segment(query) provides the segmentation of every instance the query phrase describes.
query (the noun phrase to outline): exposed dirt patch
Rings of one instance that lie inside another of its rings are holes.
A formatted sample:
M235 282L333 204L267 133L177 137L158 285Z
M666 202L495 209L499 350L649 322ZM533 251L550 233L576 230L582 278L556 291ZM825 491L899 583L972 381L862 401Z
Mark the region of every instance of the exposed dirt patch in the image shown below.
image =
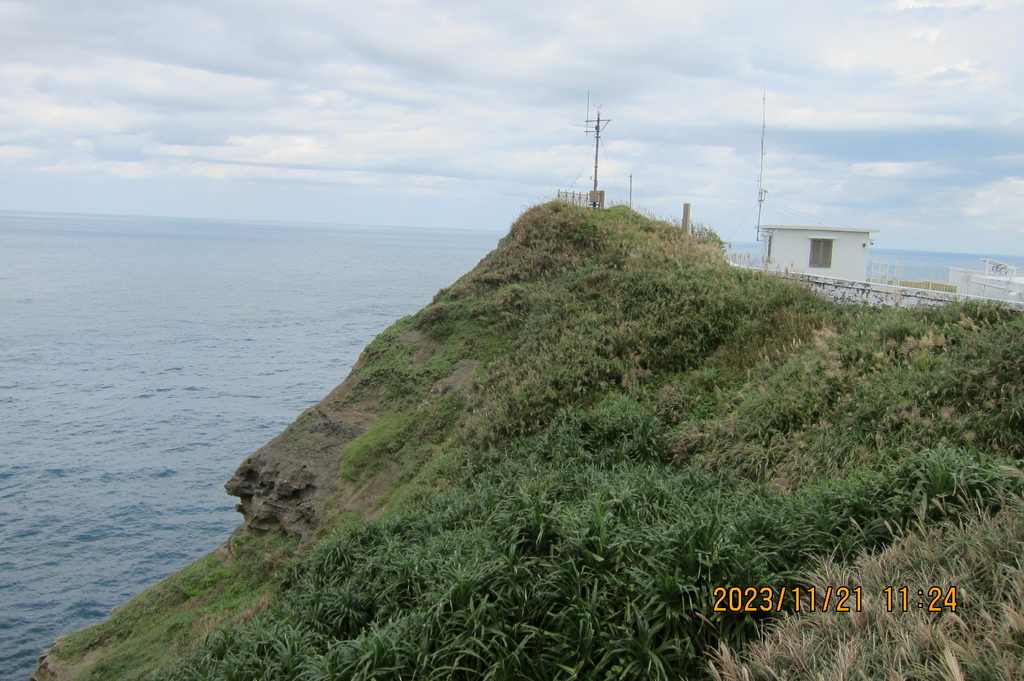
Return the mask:
M103 657L108 650L108 646L101 646L91 650L73 664L62 662L51 653L52 648L47 650L40 656L38 666L35 672L30 676L29 681L63 681L76 678L87 668ZM58 644L62 637L58 637L54 642L54 647Z
M418 330L412 329L401 336L400 341L405 348L412 350L411 362L413 367L418 367L423 365L433 358L441 355L444 351L444 346L437 342L427 338Z
M402 465L393 462L362 484L345 499L342 506L343 510L361 511L366 517L372 517L379 514L385 510L386 504L380 502L381 497L402 472Z
M474 360L465 359L457 362L456 367L451 375L436 382L430 391L430 395L436 395L446 393L463 388L473 376L481 362Z

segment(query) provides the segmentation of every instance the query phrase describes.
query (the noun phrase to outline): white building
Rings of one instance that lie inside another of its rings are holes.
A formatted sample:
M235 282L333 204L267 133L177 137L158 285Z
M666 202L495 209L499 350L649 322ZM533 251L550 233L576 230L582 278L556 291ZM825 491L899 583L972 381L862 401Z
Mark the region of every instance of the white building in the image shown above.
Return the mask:
M842 227L773 225L762 225L760 229L766 243L762 256L768 268L798 273L864 282L867 278L868 250L872 242L870 234L880 230Z

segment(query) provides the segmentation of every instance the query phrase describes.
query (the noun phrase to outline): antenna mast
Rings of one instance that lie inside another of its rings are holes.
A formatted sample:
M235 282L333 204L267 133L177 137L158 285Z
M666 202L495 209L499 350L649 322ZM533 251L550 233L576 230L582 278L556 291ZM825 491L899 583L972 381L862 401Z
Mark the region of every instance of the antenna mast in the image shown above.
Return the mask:
M588 134L595 133L595 154L593 184L593 190L595 193L598 189L598 168L600 140L600 135L610 121L610 119L603 121L604 125L602 127L602 121L600 113L601 106L595 104L597 111L596 120L589 119L585 121L587 127L585 131ZM589 114L589 91L588 93L588 116ZM593 123L593 128L589 127Z
M766 110L766 86L763 92L762 107L762 125L760 165L758 179L758 215L756 233L758 241L761 241L764 236L762 232L761 221L762 208L767 192L762 186L765 154Z

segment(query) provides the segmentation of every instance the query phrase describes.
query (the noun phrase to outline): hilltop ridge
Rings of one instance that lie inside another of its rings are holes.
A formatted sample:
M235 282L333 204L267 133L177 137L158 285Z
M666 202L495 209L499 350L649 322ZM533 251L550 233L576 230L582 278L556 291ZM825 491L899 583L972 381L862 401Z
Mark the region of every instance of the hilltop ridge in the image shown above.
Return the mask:
M795 283L729 267L715 238L699 239L621 206L598 212L552 201L524 211L493 252L414 315L398 320L367 346L345 382L244 462L225 487L240 499L243 523L224 547L130 601L102 624L65 638L51 652L47 668L72 670L59 678L135 679L147 669L163 679L230 678L706 678L755 670L769 679L773 663L795 665L758 648L766 621L802 622L792 610L716 611L715 587L755 586L772 590L828 582L828 570L861 567L868 558L912 551L953 526L1017 537L1021 524L1008 521L1021 496L1024 447L1024 322L1020 313L970 303L915 311L832 306ZM1021 613L1011 587L992 589L985 576L1002 571L1024 584L1011 556L994 553L976 574L959 565L968 611L1011 627ZM940 630L960 665L1011 665L1024 656L1013 633L997 636L962 617L964 628ZM848 668L869 675L941 668L948 653L921 645L896 660L876 648ZM955 579L941 572L915 579Z
M587 260L590 267L612 270L625 266L629 250L645 231L660 242L665 264L688 259L706 265L724 263L719 249L687 239L678 229L662 224L655 238L655 223L620 209L611 212L623 220L595 220L594 214L560 203L553 203L525 214L511 226L508 236L469 273L441 293L408 324L392 327L366 349L345 381L319 403L305 412L279 436L245 460L226 486L228 493L241 499L238 508L245 520L235 537L276 530L308 542L323 523L328 499L336 511L376 512L377 493L392 480L393 470L378 471L373 480L354 486L336 478L340 459L345 460L344 449L367 431L382 413L397 414L411 406L410 395L420 400L416 409L432 408L435 398L453 391L468 396L465 385L484 362L490 362L513 344L512 325L529 304L527 286L538 286ZM623 381L623 376L608 375L605 382ZM512 431L527 430L525 423ZM501 361L493 369L504 371ZM635 235L630 226L641 226Z

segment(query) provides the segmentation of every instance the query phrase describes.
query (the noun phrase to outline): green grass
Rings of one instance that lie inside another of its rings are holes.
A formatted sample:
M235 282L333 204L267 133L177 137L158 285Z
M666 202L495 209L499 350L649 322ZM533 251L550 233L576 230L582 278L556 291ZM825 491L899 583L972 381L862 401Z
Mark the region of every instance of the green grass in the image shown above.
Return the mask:
M383 520L365 523L326 543L286 572L280 597L265 616L233 632L231 649L209 644L181 662L164 679L225 678L232 673L269 675L274 678L442 678L647 679L692 678L706 672L706 653L722 644L739 647L756 638L767 615L714 613L712 591L715 585L791 586L810 583L800 572L829 557L841 562L888 545L922 523L948 528L981 508L991 513L1020 492L1022 479L1007 475L999 464L953 450L925 451L892 465L841 480L815 483L792 495L730 473L663 467L664 445L657 422L627 402L616 401L589 413L565 412L546 430L504 452L478 458L463 487Z
M1005 467L1024 456L1024 316L992 306L961 304L918 310L887 310L829 305L797 284L727 266L713 231L688 239L676 227L620 207L596 212L551 202L525 211L496 249L417 314L398 321L368 346L350 401L379 400L378 419L339 455L339 477L358 484L387 469L391 481L380 497L389 510L381 518L350 522L261 586L269 606L265 615L224 617L216 630L177 620L177 605L148 596L156 638L127 626L119 636L153 652L147 667L160 666L162 646L176 652L204 639L205 643L161 672L164 679L561 679L709 678L709 656L718 651L720 667L761 664L741 657L783 613L732 615L711 610L714 586L774 586L823 583L819 565L842 570L951 532L980 532L1018 502L1022 482ZM185 581L184 598L196 608L231 602L231 583L251 583L213 562ZM442 387L457 366L470 359L476 371L460 387ZM910 618L893 621L893 636L914 637ZM1009 597L1000 593L989 614L996 618Z
M113 611L106 621L63 637L53 651L58 660L73 662L95 649L104 649L104 655L78 677L84 681L129 678L138 678L139 670L152 669L201 642L206 632L218 626L250 619L265 608L275 588L274 575L289 560L295 549L294 543L275 536L259 539L241 539L233 541L232 556L223 551L207 555L143 592Z
M420 365L413 363L414 346L402 340L414 327L414 318L408 317L398 321L375 338L365 350L365 363L357 373L359 380L351 400L356 401L381 390L382 404L392 408L404 408L422 399L434 383L452 370L451 352Z
M359 482L378 472L400 452L411 428L412 414L405 412L392 412L380 416L369 430L345 448L338 475L351 482Z
M689 420L676 431L673 450L680 460L739 469L751 475L770 475L793 485L810 476L835 473L867 463L901 456L903 452L946 444L1018 458L1024 455L1024 387L1019 380L1024 369L1024 316L986 306L952 305L940 309L905 311L889 310L857 311L816 333L813 341L795 349L779 367L763 366L754 380L719 402L723 408L706 418Z

